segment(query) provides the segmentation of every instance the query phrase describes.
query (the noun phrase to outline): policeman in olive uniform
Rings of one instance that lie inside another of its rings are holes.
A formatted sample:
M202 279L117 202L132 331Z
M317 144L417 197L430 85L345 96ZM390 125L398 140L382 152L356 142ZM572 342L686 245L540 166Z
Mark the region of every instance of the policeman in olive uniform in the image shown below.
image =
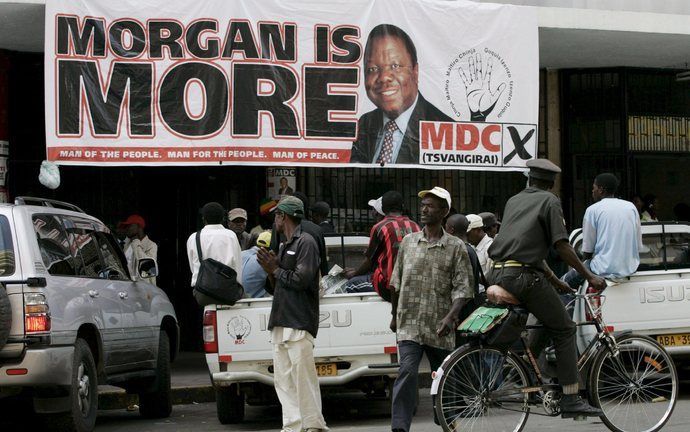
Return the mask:
M556 277L543 262L547 256L550 246L554 247L562 259L587 279L591 285L600 290L605 288L605 281L588 270L578 258L569 242L560 200L550 190L553 186L556 175L561 172L560 168L545 158L527 161L529 169L529 187L509 199L504 210L501 230L490 247L489 254L494 263L486 279L489 284L500 285L517 297L520 301L544 326L547 333L554 341L558 363L557 370L558 379L563 388L563 396L561 400L561 411L564 418L573 418L577 416L601 416L601 410L593 407L579 397L576 343L576 326L566 311L554 287L563 288ZM537 357L544 347L540 340L531 347Z

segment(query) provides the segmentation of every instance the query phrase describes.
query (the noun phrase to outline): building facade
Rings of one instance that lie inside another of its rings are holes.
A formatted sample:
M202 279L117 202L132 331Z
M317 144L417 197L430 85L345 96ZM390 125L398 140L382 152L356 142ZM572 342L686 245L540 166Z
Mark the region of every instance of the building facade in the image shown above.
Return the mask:
M651 193L659 197L659 217L674 220L673 208L679 202L690 202L690 191L686 188L690 175L685 168L690 160L690 77L682 74L690 69L690 3L683 1L612 1L493 1L535 7L539 18L540 58L539 156L549 158L564 168L556 188L563 201L569 228L578 227L590 197L592 178L602 171L614 172L622 181L621 197ZM200 226L199 208L207 201L218 201L228 207L245 207L250 215L249 228L257 222L259 202L266 197L266 168L226 166L208 167L61 167L62 186L53 192L40 185L37 178L41 161L45 158L43 59L43 1L0 1L0 142L8 173L5 178L6 196L32 195L71 201L113 226L132 212L144 215L151 238L159 244L160 284L171 296L183 321L193 323L199 313L192 305L185 245L186 237ZM418 217L416 191L438 185L451 191L455 208L462 213L492 211L500 216L507 199L525 186L525 177L519 172L508 173L450 170L361 168L298 168L297 189L306 193L311 201L324 200L331 204L333 220L341 231L363 232L371 225L366 202L393 188L403 193L410 216ZM188 326L187 345L194 346L199 334L196 324Z

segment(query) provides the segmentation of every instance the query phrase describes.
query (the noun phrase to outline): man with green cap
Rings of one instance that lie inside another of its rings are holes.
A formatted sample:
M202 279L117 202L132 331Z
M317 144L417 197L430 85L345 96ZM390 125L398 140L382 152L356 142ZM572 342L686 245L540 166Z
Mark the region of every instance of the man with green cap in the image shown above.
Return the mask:
M493 262L491 271L486 275L489 285L499 285L512 294L542 323L546 332L553 340L557 358L557 369L558 383L562 386L563 394L560 405L563 418L573 418L581 416L602 416L602 411L590 405L579 396L579 375L577 367L576 328L554 288L568 292L570 288L556 277L545 263L549 248L553 247L565 262L575 269L594 287L600 290L606 287L605 281L592 273L578 258L569 241L560 201L550 190L553 188L556 175L561 172L560 168L545 158L527 161L529 172L528 187L508 200L505 207L501 229L488 251ZM531 333L529 342L534 355L538 357L544 346L545 339L536 333ZM488 300L495 301L490 294Z
M285 236L286 241L280 245L277 256L273 251L262 247L257 253L258 262L269 275L270 284L266 290L274 295L268 326L273 346L274 379L275 389L281 404L283 413L283 431L301 431L314 432L328 430L321 412L321 398L313 354L314 340L317 335L319 319L319 250L315 239L301 229L300 223L304 216L304 203L294 196L284 196L277 205L274 218L276 231Z

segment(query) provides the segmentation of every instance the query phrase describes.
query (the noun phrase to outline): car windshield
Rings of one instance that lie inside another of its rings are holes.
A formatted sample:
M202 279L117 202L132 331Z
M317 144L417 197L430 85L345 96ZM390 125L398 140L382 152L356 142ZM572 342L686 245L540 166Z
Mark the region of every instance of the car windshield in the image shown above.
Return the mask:
M0 215L0 276L5 276L12 275L15 270L15 258L10 226L8 219L4 216Z

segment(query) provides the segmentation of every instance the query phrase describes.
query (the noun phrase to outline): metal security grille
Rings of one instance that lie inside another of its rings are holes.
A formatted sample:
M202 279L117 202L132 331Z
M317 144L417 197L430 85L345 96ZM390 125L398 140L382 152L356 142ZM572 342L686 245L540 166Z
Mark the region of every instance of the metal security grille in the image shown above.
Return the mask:
M622 197L627 198L626 191L630 190L629 185L634 183L630 167L631 161L631 157L624 155L610 155L577 155L572 158L571 163L571 168L574 176L572 187L572 198L571 205L573 217L570 222L569 228L581 227L582 223L582 217L586 209L592 203L592 184L595 177L599 174L606 172L613 173L621 182L619 187L619 191L623 191Z
M436 186L445 187L451 194L454 208L462 213L494 212L500 217L507 199L525 187L525 177L520 172L484 172L451 170L339 168L335 169L321 168L302 168L299 177L304 182L303 187L312 203L321 200L328 202L332 208L331 218L340 232L366 231L372 222L369 213L368 200L377 198L389 190L397 190L403 195L407 212L415 220L419 220L419 204L418 191Z
M629 192L630 182L628 178L629 163L625 151L625 126L623 73L622 69L598 69L596 70L575 70L563 71L561 75L561 104L563 116L563 157L562 162L563 174L563 190L570 192L563 195L564 211L569 228L581 226L584 211L591 202L591 190L594 177L603 172L612 172L622 181L619 190L626 197Z

